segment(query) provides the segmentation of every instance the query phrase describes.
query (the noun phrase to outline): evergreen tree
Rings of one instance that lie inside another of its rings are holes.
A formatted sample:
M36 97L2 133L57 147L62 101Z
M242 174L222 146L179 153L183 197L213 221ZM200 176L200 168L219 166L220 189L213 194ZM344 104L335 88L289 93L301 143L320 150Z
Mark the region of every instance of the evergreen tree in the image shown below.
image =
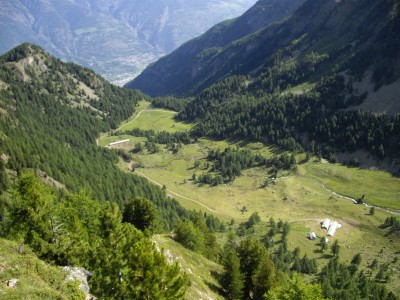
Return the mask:
M283 285L271 290L267 293L263 299L270 300L324 300L321 287L319 284L304 284L303 280L299 274L296 274L292 280L290 280L288 285Z
M0 195L6 190L7 190L9 184L9 180L8 175L6 169L5 163L1 157L0 158Z
M235 250L231 248L225 255L223 260L224 272L221 277L221 286L225 289L226 293L228 299L235 300L239 300L243 299L244 277L240 270L240 260Z
M339 240L335 240L331 247L331 251L333 255L337 257L338 255L339 257L339 253L340 247L338 241Z
M254 291L253 295L254 299L262 299L263 295L267 293L270 290L274 288L279 285L274 264L266 255L262 259L253 275Z
M260 264L264 258L268 259L265 247L258 241L251 237L248 237L242 241L238 250L241 266L241 272L245 275L244 297L250 297L250 295L254 289L254 276Z
M125 204L123 215L123 221L133 224L137 228L142 231L148 230L151 234L157 227L157 220L158 218L156 208L152 202L145 198L140 197L136 197L127 201Z

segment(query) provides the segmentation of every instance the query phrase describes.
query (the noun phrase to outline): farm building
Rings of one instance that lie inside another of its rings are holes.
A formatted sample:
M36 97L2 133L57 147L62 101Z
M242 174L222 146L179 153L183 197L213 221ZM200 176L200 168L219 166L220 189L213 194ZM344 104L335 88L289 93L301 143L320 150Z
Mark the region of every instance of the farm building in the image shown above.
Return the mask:
M129 139L124 140L118 141L118 140L114 142L108 144L109 148L111 146L113 146L124 143L129 142Z
M309 232L308 236L310 240L315 240L317 237L315 233L316 232Z
M322 228L329 229L330 223L330 219L326 219L322 222L321 227Z
M340 225L339 223L335 221L331 223L329 227L327 235L329 236L333 236L334 235L336 230L341 227L341 223Z

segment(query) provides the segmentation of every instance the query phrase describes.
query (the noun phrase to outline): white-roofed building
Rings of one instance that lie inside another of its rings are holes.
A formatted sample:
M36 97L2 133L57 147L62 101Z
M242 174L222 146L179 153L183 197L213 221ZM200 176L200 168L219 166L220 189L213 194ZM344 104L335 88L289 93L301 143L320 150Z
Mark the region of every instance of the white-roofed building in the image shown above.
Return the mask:
M328 229L330 225L330 219L326 219L322 222L321 227L322 228Z

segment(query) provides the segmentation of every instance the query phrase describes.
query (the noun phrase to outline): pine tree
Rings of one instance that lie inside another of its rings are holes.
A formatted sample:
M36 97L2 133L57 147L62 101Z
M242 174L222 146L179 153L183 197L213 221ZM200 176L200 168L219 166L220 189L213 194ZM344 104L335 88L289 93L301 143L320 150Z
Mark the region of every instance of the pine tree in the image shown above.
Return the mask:
M234 249L230 249L224 258L223 263L224 268L224 272L221 277L221 286L225 289L226 293L228 299L234 300L238 300L243 299L244 277L240 270L240 260L235 250Z
M263 295L278 285L278 281L277 279L275 267L272 261L266 256L265 256L259 264L253 276L254 290L253 299L262 299Z
M337 257L338 256L339 256L340 247L338 241L339 240L334 240L336 241L332 244L331 249L332 254Z
M151 234L157 227L157 220L158 218L156 208L152 202L145 198L140 197L136 197L127 201L125 204L123 215L123 221L133 224L137 228L142 231L148 230Z

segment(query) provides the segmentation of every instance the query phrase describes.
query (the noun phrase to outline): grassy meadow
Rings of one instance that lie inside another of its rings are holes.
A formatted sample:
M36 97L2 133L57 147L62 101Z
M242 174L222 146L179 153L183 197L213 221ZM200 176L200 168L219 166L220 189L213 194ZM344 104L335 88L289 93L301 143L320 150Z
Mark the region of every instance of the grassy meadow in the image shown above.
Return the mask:
M365 200L368 204L400 211L400 178L396 178L385 172L364 170L323 162L311 161L299 164L296 171L280 171L276 179L271 180L268 168L260 167L244 170L241 176L229 183L216 186L194 184L192 178L193 174L199 175L208 171L206 157L209 149L224 149L228 147L242 147L267 157L280 152L278 148L268 147L260 143L246 143L239 141L216 141L201 138L195 143L183 146L175 155L163 145L159 145L160 152L149 154L146 150L133 154L129 163L120 160L121 169L128 170L133 163L137 175L145 176L153 182L167 187L167 193L176 199L186 208L200 210L213 214L226 222L233 220L237 224L246 220L254 212L258 212L262 221L255 234L261 236L268 232L268 221L272 216L276 221L281 219L292 224L289 239L289 248L300 247L302 253L319 259L319 266L323 265L330 256L330 250L320 253L318 244L319 240L311 241L307 239L307 232L314 231L319 237L326 236L326 230L321 229L320 222L326 218L337 221L343 225L330 240L338 239L341 247L341 258L348 262L356 253L362 253L364 267L368 266L375 257L381 262L390 262L400 255L400 238L384 236L386 232L378 227L390 213L376 209L373 216L369 214L369 208L334 194L328 190L357 199L365 194ZM189 130L192 125L176 122L173 117L174 113L167 110L149 110L150 103L143 101L132 118L120 126L119 130L126 130L134 128L162 130ZM125 135L111 136L104 134L99 141L99 145L104 146L117 140L129 139L129 142L116 146L127 151L131 150L137 142L145 143L146 138ZM393 279L400 276L400 268L394 263L392 280L388 287L400 294L400 286L398 280ZM297 160L302 162L305 154L299 154ZM201 164L197 167L193 166L196 160ZM162 239L162 244L168 244L167 239ZM241 212L245 205L248 212Z

